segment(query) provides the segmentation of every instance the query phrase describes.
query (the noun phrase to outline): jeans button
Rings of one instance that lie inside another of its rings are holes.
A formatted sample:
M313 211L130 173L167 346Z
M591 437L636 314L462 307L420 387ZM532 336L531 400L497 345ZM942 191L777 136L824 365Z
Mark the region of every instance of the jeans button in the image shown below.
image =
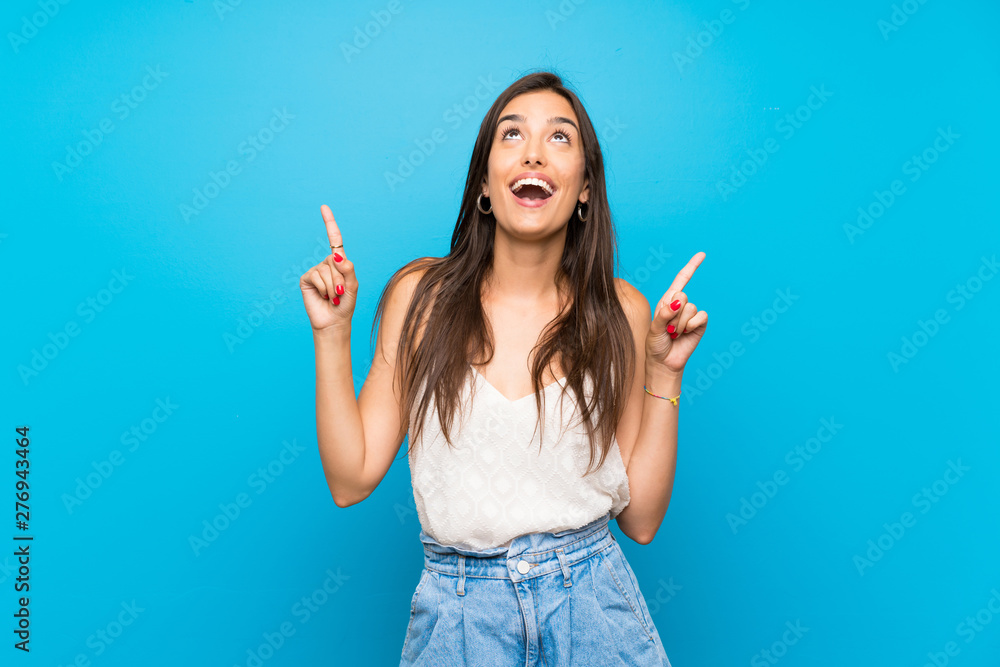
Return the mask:
M532 566L528 562L524 560L520 560L517 565L518 572L522 574L526 574Z

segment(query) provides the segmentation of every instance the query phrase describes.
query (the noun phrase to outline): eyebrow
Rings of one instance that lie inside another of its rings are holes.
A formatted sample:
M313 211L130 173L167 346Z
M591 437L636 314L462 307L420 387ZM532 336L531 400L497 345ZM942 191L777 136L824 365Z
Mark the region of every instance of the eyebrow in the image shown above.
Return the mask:
M571 119L560 116L553 116L546 120L548 124L566 123L574 127L578 132L579 130L576 124ZM520 114L508 114L498 119L498 125L503 122L509 120L520 122L526 122L526 118Z

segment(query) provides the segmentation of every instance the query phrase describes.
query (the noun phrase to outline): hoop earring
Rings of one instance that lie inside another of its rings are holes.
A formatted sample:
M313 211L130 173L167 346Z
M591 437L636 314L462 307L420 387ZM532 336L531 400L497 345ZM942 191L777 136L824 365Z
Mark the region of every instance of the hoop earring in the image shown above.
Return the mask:
M579 203L577 209L577 215L580 220L585 222L588 219L582 215L582 203ZM589 214L589 209L588 211L588 216Z
M492 212L492 203L489 210L483 210L481 206L482 193L481 192L477 199L477 209L486 216Z

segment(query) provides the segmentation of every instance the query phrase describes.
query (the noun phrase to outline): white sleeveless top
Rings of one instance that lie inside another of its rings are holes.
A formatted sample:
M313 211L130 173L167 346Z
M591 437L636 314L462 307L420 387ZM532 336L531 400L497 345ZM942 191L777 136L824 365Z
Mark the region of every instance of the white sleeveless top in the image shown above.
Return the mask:
M544 441L539 452L539 429L534 394L511 401L496 389L470 365L470 379L462 387L456 425L449 430L454 448L449 446L441 432L433 395L426 415L421 441L414 443L408 456L415 503L422 529L440 543L474 551L509 545L514 537L535 532L555 532L578 528L610 512L613 519L628 505L630 499L628 479L617 442L615 438L601 468L581 479L589 461L589 441L571 390L560 400L564 377L544 387ZM584 385L587 398L592 397L593 385L589 374ZM417 404L416 400L409 420L412 434Z

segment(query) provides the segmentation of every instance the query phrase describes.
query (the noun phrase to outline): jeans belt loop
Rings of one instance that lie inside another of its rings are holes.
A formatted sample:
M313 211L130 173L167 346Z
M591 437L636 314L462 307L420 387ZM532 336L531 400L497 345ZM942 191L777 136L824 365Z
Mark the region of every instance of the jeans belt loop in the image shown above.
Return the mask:
M557 548L556 553L560 563L560 566L564 575L564 587L572 587L572 582L569 568L562 548Z
M465 572L466 556L459 554L459 576L457 588L457 593L460 597L465 595Z

